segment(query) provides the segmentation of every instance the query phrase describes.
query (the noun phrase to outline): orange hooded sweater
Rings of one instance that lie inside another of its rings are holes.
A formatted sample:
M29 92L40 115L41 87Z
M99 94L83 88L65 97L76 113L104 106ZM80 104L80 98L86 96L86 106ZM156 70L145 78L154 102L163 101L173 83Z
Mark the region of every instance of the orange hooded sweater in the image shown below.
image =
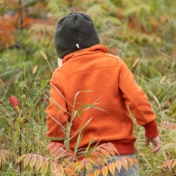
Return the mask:
M99 110L95 108L90 108L80 115L80 117L75 117L72 124L70 136L73 136L91 117L92 119L83 131L83 136L79 148L85 147L91 139L95 138L95 142L101 141L103 143L112 142L115 146L120 154L130 154L134 153L134 143L136 139L133 133L133 122L129 114L129 109L136 119L137 123L145 128L145 135L150 138L158 136L157 126L155 119L155 115L151 108L147 97L134 79L133 75L124 62L120 58L109 53L107 48L104 45L98 44L89 48L83 49L69 54L64 57L62 67L57 69L54 73L51 80L50 103L46 110L47 115L47 127L48 125L47 137L51 138L53 137L64 138L63 128L66 126L67 121L69 121L74 110L79 110L79 112L84 110L80 108L97 102L97 107L104 110ZM74 149L78 135L70 140L70 148ZM74 98L77 93L76 104L74 105ZM79 92L85 90L91 90L91 92Z

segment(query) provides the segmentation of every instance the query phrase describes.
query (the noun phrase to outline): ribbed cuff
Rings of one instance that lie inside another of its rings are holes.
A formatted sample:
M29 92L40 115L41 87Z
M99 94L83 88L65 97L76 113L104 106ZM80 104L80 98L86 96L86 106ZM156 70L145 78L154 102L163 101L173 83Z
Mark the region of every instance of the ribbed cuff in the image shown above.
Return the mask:
M153 138L158 136L158 131L156 121L153 121L144 126L145 130L145 136L149 138Z

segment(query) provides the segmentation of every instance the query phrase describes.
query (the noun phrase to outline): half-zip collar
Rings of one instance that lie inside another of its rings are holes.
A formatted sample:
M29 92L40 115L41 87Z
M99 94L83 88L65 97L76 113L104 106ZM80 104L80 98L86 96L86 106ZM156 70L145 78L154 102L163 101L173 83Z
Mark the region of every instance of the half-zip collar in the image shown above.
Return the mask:
M64 57L62 62L63 64L68 61L68 60L73 59L76 57L80 56L81 55L88 55L98 52L109 53L109 51L107 47L101 44L96 44L98 45L94 45L91 47L83 49L73 52L70 53Z

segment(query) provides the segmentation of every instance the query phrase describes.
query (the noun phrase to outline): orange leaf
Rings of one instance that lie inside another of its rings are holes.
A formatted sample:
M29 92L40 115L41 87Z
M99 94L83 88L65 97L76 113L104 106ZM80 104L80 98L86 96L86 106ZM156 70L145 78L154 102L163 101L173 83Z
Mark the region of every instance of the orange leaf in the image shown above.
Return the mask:
M75 170L78 172L80 172L80 171L84 166L85 162L84 161L86 160L81 160L83 161L78 162L77 166L75 166Z
M176 165L176 160L175 158L172 164L172 168L174 168Z
M128 172L128 164L126 159L124 158L126 157L122 157L121 159L122 163L122 165Z
M121 161L119 160L118 159L115 163L115 165L119 172L120 172L121 168Z
M94 165L98 165L97 164L94 160L90 158L86 158L86 162L87 161L92 164Z
M110 146L106 145L105 147L104 145L105 150L107 150L107 152L111 154L113 156L115 156L115 154L113 150Z
M130 167L131 169L133 165L133 163L132 159L128 157L127 159Z
M138 160L135 158L131 158L134 164L138 164Z
M168 160L166 163L165 167L170 167L170 166L173 161L174 160Z
M99 150L105 155L103 156L110 156L108 157L112 156L104 149Z
M102 169L102 174L103 176L107 176L108 174L108 167L107 166L103 166Z
M102 172L99 170L95 170L94 172L94 176L100 176L98 175Z
M15 28L13 23L12 22L12 16L11 16L7 14L6 14L1 18L0 23L0 46L4 46L5 47L9 46L13 43L15 35Z
M62 149L58 150L54 155L54 158L57 159L58 159L65 156L66 155L66 151Z
M109 171L110 171L112 175L114 175L115 169L115 163L111 163L108 165Z
M74 152L72 150L68 150L68 148L66 151L68 155L74 156Z
M58 165L57 169L58 167L58 171L62 176L64 174L64 170L62 166L63 165Z
M34 22L34 19L33 18L25 17L23 20L23 22L21 26L23 28L30 25Z
M85 166L86 170L91 171L92 170L92 166L91 163L87 162L86 161Z
M68 168L64 168L65 172L66 175L71 176L69 175L74 176L75 176L75 171L70 168L66 167Z
M56 152L61 149L57 146L59 145L53 144L55 145L51 145L50 148L48 148L51 154L55 155L55 151Z
M52 142L48 144L47 149L50 150L51 150L51 149L55 144L55 142Z
M112 150L116 153L119 154L117 150L118 149L116 149L114 144L109 142L108 144L107 142L108 147L112 148L110 149Z

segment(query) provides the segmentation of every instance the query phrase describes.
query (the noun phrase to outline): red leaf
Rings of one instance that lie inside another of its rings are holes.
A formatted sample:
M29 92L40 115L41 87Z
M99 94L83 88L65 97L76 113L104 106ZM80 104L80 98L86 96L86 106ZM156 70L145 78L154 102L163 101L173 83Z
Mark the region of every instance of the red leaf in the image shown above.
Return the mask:
M10 102L14 107L19 106L20 106L20 100L15 96L11 96L10 98Z

